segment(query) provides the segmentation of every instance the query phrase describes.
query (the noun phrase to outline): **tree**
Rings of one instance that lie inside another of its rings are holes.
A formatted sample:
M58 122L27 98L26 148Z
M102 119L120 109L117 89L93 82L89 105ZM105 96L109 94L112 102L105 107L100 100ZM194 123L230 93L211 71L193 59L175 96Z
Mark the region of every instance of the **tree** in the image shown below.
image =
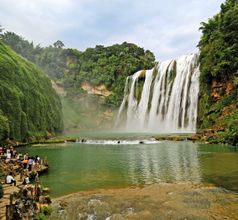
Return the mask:
M62 41L58 40L52 45L56 48L61 48L65 47L64 43Z
M4 29L0 24L0 35Z
M221 11L206 23L201 23L202 36L199 43L200 54L201 70L201 75L200 79L205 82L209 82L216 77L216 80L223 81L228 79L232 80L236 73L238 68L238 37L237 33L238 21L238 5L237 0L226 0L226 2L221 5Z

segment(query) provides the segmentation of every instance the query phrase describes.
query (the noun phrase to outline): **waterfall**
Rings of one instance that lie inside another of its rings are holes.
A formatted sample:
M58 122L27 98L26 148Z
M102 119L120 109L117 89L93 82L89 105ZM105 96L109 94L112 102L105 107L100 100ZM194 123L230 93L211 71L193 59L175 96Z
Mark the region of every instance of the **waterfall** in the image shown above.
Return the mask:
M182 56L176 59L166 61L158 63L152 70L142 70L135 73L134 75L127 77L124 93L124 97L117 116L116 126L131 131L161 132L162 133L196 132L197 115L199 84L199 69L198 54L191 54L193 55Z

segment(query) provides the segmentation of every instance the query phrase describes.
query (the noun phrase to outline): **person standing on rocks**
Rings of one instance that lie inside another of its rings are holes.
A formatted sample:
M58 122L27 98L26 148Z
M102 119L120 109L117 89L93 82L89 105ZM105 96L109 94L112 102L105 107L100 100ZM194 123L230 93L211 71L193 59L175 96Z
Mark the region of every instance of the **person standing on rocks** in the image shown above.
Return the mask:
M9 175L7 175L6 180L7 185L8 184L12 184L13 183L15 187L16 185L16 180L13 178L12 173L9 173Z

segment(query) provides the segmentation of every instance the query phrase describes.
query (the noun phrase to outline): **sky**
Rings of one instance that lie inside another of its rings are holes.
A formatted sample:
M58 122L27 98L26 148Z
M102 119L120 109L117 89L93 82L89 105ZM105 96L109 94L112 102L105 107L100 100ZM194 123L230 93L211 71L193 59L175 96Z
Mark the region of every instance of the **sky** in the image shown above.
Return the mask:
M156 60L161 61L192 53L197 51L197 46L201 33L199 32L200 22L206 21L220 11L220 4L225 0L0 0L0 24L8 31L12 31L22 36L26 39L42 46L48 46L58 40L62 40L67 48L76 48L82 51L89 47L94 47L97 45L103 45L108 46L117 43L130 42L142 47L146 50L150 50L156 55Z

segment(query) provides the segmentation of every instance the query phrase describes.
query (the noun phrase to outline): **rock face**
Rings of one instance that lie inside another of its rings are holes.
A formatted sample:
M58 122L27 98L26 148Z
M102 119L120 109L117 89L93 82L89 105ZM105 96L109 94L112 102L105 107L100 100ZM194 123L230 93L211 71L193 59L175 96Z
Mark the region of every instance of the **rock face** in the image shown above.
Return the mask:
M51 79L52 86L56 92L59 96L64 97L68 94L67 93L64 88L58 85L52 80Z
M211 97L212 97L214 101L218 101L221 100L224 95L231 95L232 91L234 90L234 86L232 82L233 81L228 81L224 83L216 81L217 80L213 80L212 82L211 91Z
M105 85L94 86L87 82L85 82L81 84L81 88L89 94L97 95L107 97L113 93L108 90L107 89L105 86Z
M223 81L215 80L214 78L210 85L201 84L201 89L200 93L199 106L198 113L199 111L198 119L199 129L205 129L205 133L208 130L212 130L214 134L210 135L209 133L207 140L214 142L221 142L236 145L238 140L237 138L238 118L237 104L238 94L238 90L236 86L232 80Z

